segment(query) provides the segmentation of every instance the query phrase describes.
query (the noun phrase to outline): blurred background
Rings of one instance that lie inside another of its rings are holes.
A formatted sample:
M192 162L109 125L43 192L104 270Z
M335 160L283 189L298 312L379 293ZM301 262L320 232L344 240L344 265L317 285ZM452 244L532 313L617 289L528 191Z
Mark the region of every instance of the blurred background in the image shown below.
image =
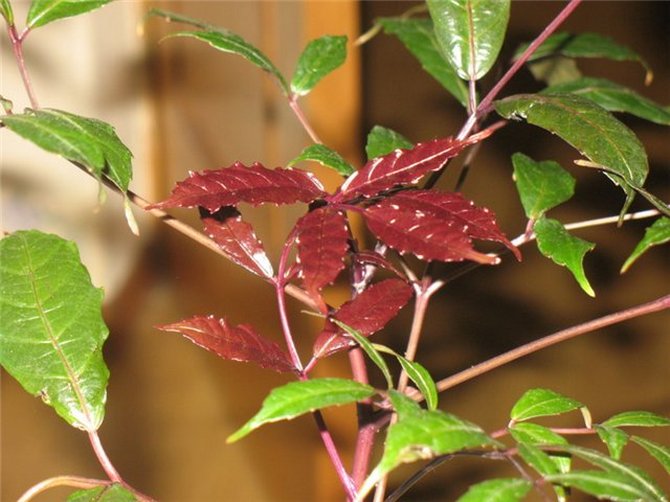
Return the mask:
M273 292L266 284L152 219L139 215L142 237L137 240L125 226L118 198L114 194L98 209L98 184L63 161L3 132L1 136L2 230L37 228L77 241L95 284L106 290L105 318L112 331L104 351L111 372L106 419L99 433L110 457L126 481L146 493L165 501L253 501L342 500L343 496L310 417L261 428L237 444L225 445L225 438L255 413L270 389L288 378L248 365L223 361L178 336L152 328L200 313L227 317L233 324L251 322L267 337L281 341ZM133 189L153 201L161 200L190 171L258 161L269 167L283 166L310 143L272 80L241 58L222 54L195 40L162 38L177 27L144 16L150 7L169 9L228 28L262 49L286 76L292 74L298 56L307 41L324 34L346 34L351 42L378 17L399 15L419 2L383 1L195 1L115 2L90 14L57 22L32 32L24 48L40 104L111 122L135 156ZM497 267L479 269L447 285L432 302L418 359L439 379L542 335L665 295L670 277L667 247L650 250L626 275L618 276L620 266L642 236L648 221L581 230L575 234L598 244L584 262L597 295L593 300L580 290L568 272L540 256L534 246L525 246L523 263L506 260ZM504 427L511 404L529 387L547 387L586 403L598 422L619 411L644 409L670 415L670 315L660 313L606 329L528 357L441 395L441 407L491 431ZM376 124L395 129L415 142L456 133L465 119L464 111L414 60L397 39L381 35L362 47L349 46L348 62L319 84L302 105L321 139L356 165L362 166L366 133ZM521 123L501 129L480 151L463 189L466 196L496 212L499 225L511 238L523 232L526 223L511 177L511 154L519 150L538 160L556 159L579 179L574 200L551 213L563 223L618 214L622 191L595 173L571 167L579 154L553 136ZM1 500L15 500L31 485L57 474L103 477L84 434L71 428L3 372L1 411ZM562 29L574 32L593 31L609 36L640 53L655 71L654 83L645 88L643 69L637 64L582 59L577 64L585 74L613 79L667 106L670 102L670 2L604 1L583 3ZM439 468L405 496L404 500L453 500L472 483L490 476L514 476L510 466L481 459L458 459ZM562 7L562 2L514 1L508 37L499 63L481 83L487 90L503 72L516 46L537 35ZM667 200L670 153L667 128L623 116L647 148L651 168L648 189ZM302 208L271 208L246 212L273 259ZM0 91L19 110L27 105L8 44L3 39ZM325 413L337 444L350 460L356 424L352 407ZM291 321L306 355L320 324L291 303ZM402 351L409 327L410 308L375 339ZM630 446L623 457L648 469L670 491L667 474ZM316 374L348 376L348 359L342 354L321 363ZM523 69L504 93L529 92L540 87ZM439 186L452 189L459 170L456 162ZM64 500L68 491L54 489L37 500ZM392 486L411 474L419 465L410 465L392 477ZM338 182L328 171L312 166L329 187ZM349 294L337 285L328 298L337 304ZM29 2L13 0L18 19L24 19ZM195 211L174 211L177 216L198 226ZM647 436L669 444L669 431L657 430ZM561 424L578 426L579 414L571 414ZM640 200L633 209L647 209Z

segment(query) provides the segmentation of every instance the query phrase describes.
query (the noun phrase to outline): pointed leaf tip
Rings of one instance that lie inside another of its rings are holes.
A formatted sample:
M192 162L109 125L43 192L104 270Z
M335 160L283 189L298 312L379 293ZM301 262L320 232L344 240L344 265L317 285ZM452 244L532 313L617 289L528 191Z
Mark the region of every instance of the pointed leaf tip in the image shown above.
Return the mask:
M316 85L319 81L331 72L343 64L346 58L346 50L347 36L323 36L309 42L299 58L296 70L290 84L291 90L295 95L302 96L308 94Z

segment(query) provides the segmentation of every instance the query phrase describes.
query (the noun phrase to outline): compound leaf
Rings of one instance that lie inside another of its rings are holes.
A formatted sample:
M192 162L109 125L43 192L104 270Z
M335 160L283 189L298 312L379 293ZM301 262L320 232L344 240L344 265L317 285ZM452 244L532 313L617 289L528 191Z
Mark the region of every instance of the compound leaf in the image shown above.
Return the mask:
M99 120L80 116L54 109L40 109L20 114L4 115L1 122L10 130L45 150L60 155L68 160L82 164L98 177L105 175L119 187L123 192L127 191L132 175L132 155L128 148L121 142L112 126Z
M301 415L330 406L353 403L371 396L376 392L373 387L350 380L335 378L321 378L289 383L280 387L273 389L263 403L260 411L235 433L228 437L227 442L232 443L237 441L262 425L283 420L289 420Z
M424 70L433 77L464 106L467 106L468 98L468 92L467 88L450 63L448 64L439 47L435 34L432 21L428 19L412 18L382 18L377 20L387 34L395 35L419 62ZM373 158L379 156L368 154L368 158Z
M595 244L589 242L573 236L556 220L542 217L535 223L534 228L537 238L537 245L542 254L551 259L557 264L568 268L580 286L588 295L594 297L595 293L586 277L583 266L583 260L586 253L594 248Z
M88 272L81 263L76 245L57 236L34 231L20 231L0 240L0 363L31 395L38 395L72 426L88 431L95 431L102 424L109 372L103 360L102 345L108 335L108 330L101 316L102 290L92 286Z
M555 161L544 161L538 162L521 153L515 153L512 157L514 169L514 178L519 195L527 217L534 220L540 218L545 212L570 199L574 193L575 179Z
M159 330L179 333L197 345L227 360L255 363L261 367L280 372L289 372L295 369L288 355L275 343L264 338L256 332L254 328L247 324L232 326L223 318L219 319L211 316L195 316L175 323L157 326Z
M324 36L310 41L300 56L298 62L297 67L290 84L291 91L298 96L302 96L308 94L321 79L344 63L346 56L346 50L347 36Z
M322 184L310 173L289 168L268 169L257 162L248 167L239 162L229 167L216 170L209 170L196 173L191 172L189 178L177 183L169 198L149 207L163 209L173 207L192 207L201 206L214 213L224 206L234 206L243 202L253 205L258 205L266 203L287 204L298 202L310 202L325 195Z
M121 485L115 483L108 485L102 486L90 489L79 490L70 494L67 499L67 502L134 502L138 500L133 493Z
M465 494L458 498L456 502L513 502L522 501L532 488L531 482L527 480L519 478L500 478L489 480L472 485Z
M413 148L413 144L409 140L399 133L391 129L375 125L368 134L365 148L367 157L369 160L386 155L397 149L405 150Z
M626 272L635 261L643 254L652 247L670 242L670 217L661 217L645 230L645 234L642 240L637 245L631 254L624 263L621 269L622 273Z
M37 27L45 25L53 21L64 18L78 15L98 8L110 2L112 0L32 0L26 21L27 27L33 29Z
M617 428L600 425L595 425L595 428L599 437L607 447L611 457L617 460L620 460L623 449L629 441L629 435L625 432Z
M670 426L670 418L664 417L648 411L626 411L618 414L610 418L601 424L611 427L619 427L630 426L647 427Z
M515 422L523 421L539 417L556 415L568 412L582 407L583 405L577 401L567 397L548 389L536 388L527 390L518 401L514 405L510 413L510 418Z
M509 18L510 0L427 0L430 14L433 21L436 37L442 52L461 78L467 80L477 80L484 76L494 64L503 43Z
M637 436L631 436L632 441L636 443L642 447L662 465L666 471L670 474L670 448L647 439Z
M301 161L315 161L322 165L333 169L344 177L354 174L355 170L340 154L326 146L321 144L314 144L305 148L298 157L289 162L288 166L290 167Z

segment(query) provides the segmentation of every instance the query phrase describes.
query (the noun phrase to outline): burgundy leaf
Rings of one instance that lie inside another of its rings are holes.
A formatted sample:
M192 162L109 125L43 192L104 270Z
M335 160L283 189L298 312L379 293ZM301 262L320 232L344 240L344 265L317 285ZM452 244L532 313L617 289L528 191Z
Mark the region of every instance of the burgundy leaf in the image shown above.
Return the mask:
M457 193L447 193L430 190L414 190L400 193L386 198L364 210L363 214L370 229L380 240L401 253L411 253L424 260L457 261L467 259L486 264L496 264L500 259L475 251L472 245L472 239L488 240L500 242L509 248L520 261L520 252L504 235L497 226L493 213L486 208L475 207L473 202L466 199Z
M214 213L210 213L202 208L201 215L205 233L216 242L230 260L255 274L269 278L273 277L273 268L267 256L261 243L256 236L251 225L243 220L240 213L234 207L224 207Z
M294 371L294 367L289 357L277 344L262 337L249 325L230 326L224 319L219 319L211 316L197 316L172 324L157 326L161 331L178 332L196 344L218 355L223 359L246 362L253 362L264 368L270 369L280 372Z
M345 265L343 261L348 249L349 232L345 215L339 211L335 211L325 206L304 215L296 224L297 238L297 261L299 265L299 276L302 280L305 288L310 294L319 296L319 291L324 287L332 283Z
M310 202L326 195L321 184L311 173L289 168L268 169L257 162L248 167L237 161L231 167L195 173L191 172L189 178L178 183L167 200L149 206L149 208L192 207L201 206L213 213L224 206L234 206L243 202L255 205L266 203L287 204L298 202Z
M356 253L353 257L353 260L357 263L366 266L371 266L377 268L381 268L389 271L401 278L406 278L406 274L393 265L393 263L380 253L374 251L362 250Z
M402 280L398 279L387 279L370 286L364 291L352 300L343 304L332 316L339 321L357 330L364 336L369 336L382 329L407 304L413 293L412 287ZM344 349L355 345L355 341L343 335L343 331L334 323L327 320L324 329L316 339L313 350L315 357L322 358Z
M447 160L458 155L464 148L487 137L499 126L495 126L485 130L465 140L459 140L452 137L437 139L423 143L418 143L414 148L406 150L397 149L386 155L372 159L362 168L351 175L342 185L339 192L329 198L333 202L342 202L354 199L358 197L371 197L382 191L390 189L397 185L403 185L416 183L425 175L441 168Z

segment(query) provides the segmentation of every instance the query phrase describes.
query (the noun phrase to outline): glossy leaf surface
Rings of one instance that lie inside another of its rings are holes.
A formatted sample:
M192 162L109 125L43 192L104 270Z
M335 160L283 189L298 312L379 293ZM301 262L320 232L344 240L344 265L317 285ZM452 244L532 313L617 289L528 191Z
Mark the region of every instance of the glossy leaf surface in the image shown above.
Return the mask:
M397 315L401 308L405 306L413 294L413 290L405 281L397 279L386 279L370 286L352 300L346 302L333 314L334 318L359 332L364 336L369 336L380 330L392 319ZM317 338L314 345L314 357L324 357L354 345L351 339L343 336L343 331L327 320L324 330Z
M296 70L290 84L291 91L295 94L301 96L308 94L321 79L344 63L346 56L346 46L347 40L346 36L324 36L309 42L299 58Z
M565 413L579 408L584 405L575 400L568 398L548 389L536 388L526 391L518 401L514 405L510 413L510 417L513 421L518 422L544 416L550 416Z
M663 125L670 125L670 113L660 105L648 99L629 88L605 79L583 77L579 79L551 86L543 90L540 94L572 93L589 99L610 112L623 112Z
M631 440L642 447L662 465L668 474L670 474L670 448L647 439L637 436L632 436Z
M134 502L138 500L133 493L119 484L110 484L112 485L102 486L96 488L81 490L72 493L67 497L67 502Z
M382 18L377 21L383 28L385 33L395 35L419 62L424 70L434 78L453 96L464 106L467 106L468 96L467 88L452 66L448 62L442 54L437 41L431 20L415 18ZM368 154L368 158L373 158L377 156Z
M372 396L375 392L374 388L351 380L335 378L321 378L309 380L294 382L273 389L263 403L260 411L235 433L228 437L227 442L231 443L237 441L262 425L283 420L288 420L307 413L330 406L352 403Z
M287 204L298 202L310 202L324 195L323 188L316 178L309 173L289 168L267 169L258 162L248 167L237 162L228 168L191 173L189 178L177 183L169 198L150 207L163 209L173 207L191 207L202 206L212 213L225 206L234 206L243 202L256 206L264 203Z
M555 161L544 161L538 162L521 153L515 153L512 157L514 169L514 178L526 216L530 219L539 219L545 212L570 199L574 193L575 179Z
M230 260L251 272L262 277L272 278L274 274L272 265L265 252L262 244L257 237L251 225L243 220L241 214L234 208L229 206L212 213L203 210L201 216L204 231L210 238L214 240Z
M594 297L595 293L584 272L583 261L585 254L594 248L595 244L573 236L557 220L542 218L534 224L534 230L536 234L538 247L542 254L551 259L557 264L568 268L580 286L588 295Z
M515 502L523 500L532 487L531 483L527 480L518 478L500 478L489 480L472 485L465 494L458 498L456 502Z
M399 149L403 150L412 149L414 145L409 140L399 133L391 129L376 125L368 133L365 150L369 160L389 154L395 150Z
M20 114L4 115L1 121L8 129L45 150L59 155L69 160L82 164L98 177L105 175L125 193L132 176L131 153L118 137L113 127L106 123L98 120L84 117L53 109L41 109Z
M344 177L351 175L355 170L340 154L326 146L321 144L314 144L305 148L298 157L289 162L288 166L290 167L302 161L315 161L322 165L333 169Z
M621 272L626 272L637 259L653 246L661 245L670 242L670 217L661 217L645 230L645 234L642 240L637 245L622 267Z
M519 260L520 253L499 229L495 221L495 216L486 208L479 208L458 193L447 193L429 190L414 190L398 193L366 208L363 214L368 226L378 239L401 253L411 253L424 260L459 261L466 259L487 264L496 264L500 259L478 252L473 248L472 239L496 241L508 247Z
M670 418L665 417L648 411L630 411L617 414L601 424L612 427L621 427L628 426L647 427L670 426Z
M628 477L615 472L610 472L590 470L580 470L567 473L549 475L545 477L546 481L554 483L558 483L564 486L578 489L595 497L600 500L628 502L640 500L648 500L661 501L665 499L654 498L650 499L643 497L647 494L637 486L630 484L630 480Z
M644 148L634 133L605 110L586 98L569 94L545 95L535 95L528 94L512 96L497 102L495 106L498 113L507 118L524 118L530 123L558 135L595 163L611 170L614 175L606 173L616 184L621 186L627 196L627 203L624 210L632 199L633 193L632 187L642 187L648 172L648 163Z
M515 423L509 430L513 438L519 443L524 443L534 445L561 445L568 444L567 440L546 427L538 424L527 422ZM558 468L559 472L569 472L572 458L564 454L558 454L548 453L552 461Z
M521 442L517 446L519 454L525 462L534 468L541 475L557 474L559 470L558 466L549 455L531 443L525 443Z
M294 366L286 352L275 343L264 338L256 332L254 328L247 324L232 326L224 319L220 319L211 316L195 316L175 323L157 326L159 330L179 333L197 345L214 353L224 359L245 362L252 362L262 367L280 372L288 372L294 370Z
M28 13L26 23L29 28L33 29L37 27L45 25L56 20L85 13L100 7L110 2L112 0L33 0Z
M396 355L399 362L410 379L425 398L428 409L433 410L437 409L438 401L438 393L436 385L432 377L426 368L416 361L411 361L399 355Z
M70 424L83 430L92 431L99 427L103 419L109 373L102 356L102 344L109 334L101 313L103 292L92 285L88 272L82 264L75 244L56 236L35 231L21 231L0 240L0 363L30 394L39 396Z
M427 0L438 43L443 53L461 78L465 80L477 80L484 76L494 64L503 43L509 18L510 0Z
M596 425L595 428L599 437L607 447L611 457L617 460L620 460L623 449L626 445L628 443L629 437L627 433L617 428L600 425Z

